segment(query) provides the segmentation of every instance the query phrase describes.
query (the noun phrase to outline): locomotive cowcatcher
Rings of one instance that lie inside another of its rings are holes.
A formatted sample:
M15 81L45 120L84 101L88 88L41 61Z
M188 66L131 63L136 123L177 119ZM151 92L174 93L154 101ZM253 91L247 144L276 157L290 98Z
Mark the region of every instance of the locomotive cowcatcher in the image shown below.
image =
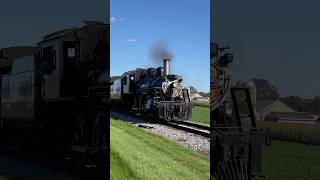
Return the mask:
M170 73L170 59L164 59L163 67L143 69L138 69L126 72L121 76L111 77L111 98L112 106L119 108L128 112L134 112L134 113L146 116L152 116L167 121L183 121L188 119L192 114L192 105L191 103L188 89L182 87L183 77Z
M1 144L5 146L14 146L25 147L30 146L47 154L72 157L77 163L85 163L90 157L99 155L99 160L107 159L101 155L106 152L109 113L108 106L110 94L109 89L109 53L109 24L93 21L85 21L85 27L65 29L44 36L42 41L38 43L36 47L16 47L1 49L0 54L1 92Z

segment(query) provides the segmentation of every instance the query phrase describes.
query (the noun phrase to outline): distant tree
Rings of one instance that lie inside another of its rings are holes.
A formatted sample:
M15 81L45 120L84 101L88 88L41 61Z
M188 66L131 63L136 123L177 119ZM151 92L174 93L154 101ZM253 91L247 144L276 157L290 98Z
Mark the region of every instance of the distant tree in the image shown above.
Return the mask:
M189 86L190 92L191 93L197 93L198 92L196 88L192 86Z
M200 95L204 97L209 97L209 94L211 93L199 92Z
M251 80L253 80L257 88L257 98L270 99L277 99L279 98L279 94L277 89L276 89L274 85L271 84L268 80L262 79L255 79L255 78Z
M311 110L311 113L314 114L320 114L320 96L316 96L316 97L312 99L311 105L311 109L310 107Z
M296 110L300 112L310 112L310 110L311 104L307 102L307 100L297 96L290 96L286 97L281 97L280 100L289 106Z

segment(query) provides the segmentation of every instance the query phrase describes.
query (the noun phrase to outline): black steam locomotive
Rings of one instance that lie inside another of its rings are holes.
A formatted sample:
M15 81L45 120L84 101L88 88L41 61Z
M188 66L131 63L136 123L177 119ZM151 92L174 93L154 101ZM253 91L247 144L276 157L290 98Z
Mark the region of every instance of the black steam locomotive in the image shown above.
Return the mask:
M170 74L170 59L164 59L164 67L141 69L126 72L121 76L111 77L111 100L112 106L119 108L128 112L133 112L142 115L153 116L168 121L174 120L179 121L183 121L189 118L191 115L192 106L190 101L189 90L185 88L182 88L182 82L183 80L181 76Z
M109 89L109 63L106 58L109 54L109 25L100 22L90 21L85 21L85 27L65 29L44 36L42 41L38 43L36 47L15 47L0 49L1 98L1 110L0 143L5 146L16 146L23 147L30 146L47 154L62 155L72 157L79 162L85 162L89 157L96 156L98 152L103 153L106 148L107 131L106 129L109 117L107 108L110 96Z
M269 129L257 128L254 107L255 97L255 84L248 80L244 81L239 81L235 86L231 87L230 65L233 60L233 54L229 52L224 53L224 51L228 49L228 47L221 47L213 43L211 45L211 98L211 130L210 134L211 138L211 151L211 179L216 180L224 179L233 180L249 180L256 176L261 176L262 145L270 145L271 141Z

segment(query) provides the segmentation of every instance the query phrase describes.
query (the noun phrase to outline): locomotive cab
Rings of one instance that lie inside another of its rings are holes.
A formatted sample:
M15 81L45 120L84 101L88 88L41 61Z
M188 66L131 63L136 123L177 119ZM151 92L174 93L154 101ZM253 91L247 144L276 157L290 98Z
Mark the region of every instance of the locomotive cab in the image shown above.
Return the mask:
M130 72L125 74L122 77L122 92L125 94L133 94L134 89L134 85L135 77L134 73Z
M84 27L65 29L44 36L42 41L38 43L36 47L15 47L0 49L1 100L1 115L0 144L6 144L10 143L19 146L21 141L27 146L33 146L39 150L49 154L68 156L77 161L83 163L97 154L102 161L102 154L106 147L107 131L102 129L108 127L107 119L109 92L109 64L107 60L109 37L108 31L109 25L100 22L86 21Z
M41 42L37 45L42 48L42 58L41 65L43 82L42 89L42 97L45 99L52 99L64 97L68 97L83 96L88 94L88 86L105 85L107 84L107 74L108 69L106 59L107 49L107 26L104 24L96 24L92 25L88 25L77 29L67 29L59 31L46 35Z

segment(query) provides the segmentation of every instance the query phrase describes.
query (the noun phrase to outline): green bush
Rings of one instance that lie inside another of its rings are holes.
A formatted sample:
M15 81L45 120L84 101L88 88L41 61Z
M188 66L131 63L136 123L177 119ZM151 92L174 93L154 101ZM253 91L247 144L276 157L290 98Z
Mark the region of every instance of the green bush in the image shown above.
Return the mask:
M195 106L199 106L206 107L210 107L210 105L209 101L199 100L194 100L192 102L194 107Z

